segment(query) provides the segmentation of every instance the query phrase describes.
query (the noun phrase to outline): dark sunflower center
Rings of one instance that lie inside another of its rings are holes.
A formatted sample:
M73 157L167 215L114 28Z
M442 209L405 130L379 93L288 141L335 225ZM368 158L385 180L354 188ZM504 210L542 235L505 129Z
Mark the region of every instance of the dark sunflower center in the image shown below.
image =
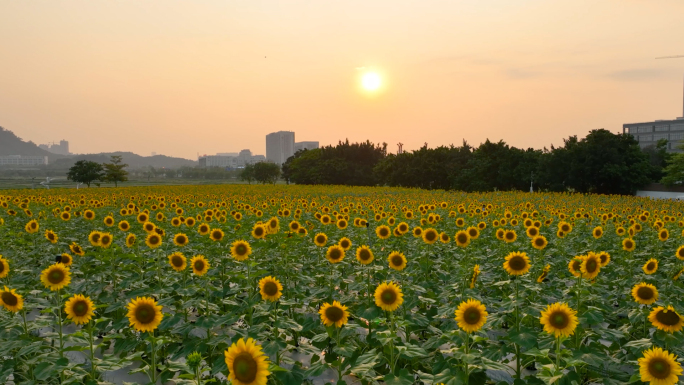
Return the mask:
M678 256L684 258L684 248L683 248L679 250L678 251Z
M59 270L52 270L48 275L48 281L53 284L58 284L62 282L64 280L65 276L63 272Z
M183 265L183 261L181 257L177 255L176 255L172 257L172 264L176 267L180 267Z
M278 292L278 287L276 283L274 282L266 282L264 285L263 289L265 294L269 296L275 296Z
M0 273L2 273L5 269L4 263L1 263L0 261Z
M187 240L184 236L181 236L177 237L177 242L180 244L184 244L188 241Z
M601 236L602 232L600 230L596 230L595 233L596 236Z
M532 236L536 236L538 233L537 229L533 227L529 229L529 234Z
M137 321L143 324L147 324L152 322L155 317L155 310L153 306L149 304L142 304L137 306L135 313L135 317Z
M50 240L54 240L55 236L54 234L50 233L48 233L48 237Z
M552 326L558 329L563 329L568 326L569 322L570 321L568 315L563 312L555 312L550 315L549 319Z
M203 232L209 231L208 230L208 228L204 226L203 226L199 229Z
M602 264L603 264L607 262L607 255L603 254L602 253L599 257Z
M147 232L154 230L154 227L151 225L147 225L146 227L146 231L149 231Z
M291 229L296 230L299 228L299 224L297 223L292 223L291 225Z
M676 312L669 310L660 310L656 315L656 319L661 323L667 326L672 326L677 325L680 321L680 316Z
M396 255L391 258L392 265L397 266L401 266L403 263L403 259L398 255Z
M236 248L236 252L238 255L242 255L246 254L247 250L246 246L242 244L238 244Z
M317 242L320 243L324 243L325 241L325 237L321 236L318 236L316 239Z
M658 379L665 379L669 377L671 370L670 364L662 359L653 359L649 364L648 369L650 374L654 377Z
M80 317L85 315L88 311L88 304L84 301L77 301L72 307L73 312L75 315Z
M400 229L403 233L404 232L408 230L406 225L400 225Z
M153 245L155 245L159 243L160 239L158 236L152 236L151 238L150 236L149 242Z
M330 321L334 323L339 321L343 318L344 314L343 310L340 308L336 306L329 306L325 311L325 315Z
M568 232L569 230L569 226L567 225L563 225L561 228L562 231L564 232Z
M527 265L527 263L523 257L519 256L513 256L509 261L509 266L512 270L517 271L524 270Z
M264 232L263 228L259 227L254 230L256 231L254 231L257 236L261 236Z
M334 260L337 260L341 258L341 252L340 250L335 248L336 249L332 249L330 253L330 258Z
M473 237L476 235L476 231L473 229L472 228L469 232L469 234L472 238Z
M237 380L243 383L252 383L256 378L258 370L257 363L249 352L242 352L235 357L233 362L233 366L232 370Z
M105 245L110 243L111 240L110 237L106 236L103 236L101 239L101 243L105 244Z
M9 306L16 306L18 303L18 297L13 294L10 292L3 292L1 298L3 302Z
M203 271L205 267L205 265L204 261L200 260L196 260L194 264L194 266L195 270L199 271Z
M345 240L340 243L341 247L346 248L350 247L349 246L349 241L348 241Z
M480 320L482 316L479 310L480 309L472 308L468 308L464 313L463 317L465 322L472 325L477 324Z
M96 243L100 241L100 235L98 234L96 234L92 236L92 241Z
M653 262L649 262L647 265L647 270L651 270L655 269L655 263Z
M652 289L648 287L640 287L637 291L637 296L642 299L645 300L649 300L653 298L654 297L654 293Z
M425 236L428 241L434 241L436 238L436 232L430 231L426 233Z
M629 241L625 242L626 249L627 248L631 248L633 247L633 243L630 241Z
M573 260L573 262L572 266L573 270L578 271L580 270L581 265L581 261L577 260Z
M540 238L536 238L538 239L535 239L535 244L538 246L544 246L544 240Z
M458 242L461 243L466 243L468 241L468 237L467 234L460 233L457 237Z
M384 304L389 305L391 305L395 303L397 299L397 294L394 290L390 289L387 289L381 293L381 300Z
M514 233L510 232L509 232L505 233L506 240L507 239L512 240L514 237Z
M595 259L594 260L593 258L586 261L585 267L588 273L593 273L597 270L598 266L598 265Z
M383 236L387 236L388 234L388 230L384 228L383 227L380 231L380 235Z
M370 253L368 250L364 249L362 249L359 253L359 258L364 261L370 259Z

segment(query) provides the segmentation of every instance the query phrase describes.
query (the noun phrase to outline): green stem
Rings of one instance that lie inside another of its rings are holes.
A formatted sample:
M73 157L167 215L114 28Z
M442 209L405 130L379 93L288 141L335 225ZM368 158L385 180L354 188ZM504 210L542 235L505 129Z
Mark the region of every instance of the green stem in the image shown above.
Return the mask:
M273 305L274 317L274 338L276 342L277 343L279 335L278 326L278 311L277 309L278 301L275 301ZM276 354L276 364L279 365L279 358L280 358L279 354Z
M56 297L58 310L57 314L59 329L59 349L60 357L63 357L63 328L61 306L61 289L57 290Z
M93 341L94 325L93 321L89 321L89 346L90 350L91 366L91 379L96 380L96 368L94 358L94 348Z
M560 336L559 335L556 339L556 368L557 372L560 372L560 344L561 344L560 340Z
M467 357L469 353L469 333L465 331L466 336L466 340L465 347L466 358L464 359L465 373L466 385L470 384L469 383L469 366L467 361Z
M156 361L156 339L154 335L154 332L148 332L151 337L151 353L152 357L151 364L151 370L150 379L153 384L157 384Z
M516 277L515 282L515 321L516 331L520 332L519 331L519 309L518 305L519 291L519 277ZM515 344L516 358L516 378L519 379L521 378L520 348L518 344Z
M581 305L581 294L582 278L581 273L580 271L580 275L578 278L578 282L577 286L578 288L577 295L578 299L577 310L577 315L579 316L580 315ZM576 334L576 348L579 349L580 345L580 334L578 331Z

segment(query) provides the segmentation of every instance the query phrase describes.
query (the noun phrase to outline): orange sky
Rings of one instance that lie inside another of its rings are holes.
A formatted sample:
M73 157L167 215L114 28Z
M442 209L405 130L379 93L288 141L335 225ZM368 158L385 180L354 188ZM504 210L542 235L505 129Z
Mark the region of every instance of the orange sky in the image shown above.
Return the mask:
M217 0L30 1L0 0L0 125L35 143L68 139L73 153L131 151L144 155L154 152L195 159L197 154L238 151L247 147L257 154L265 154L265 134L280 130L296 131L296 140L317 140L326 145L340 140L386 142L393 153L399 141L405 149L461 143L464 138L474 146L488 138L517 146L541 148L575 133L581 137L596 127L620 132L622 123L681 117L684 59L654 60L657 56L684 55L684 0L443 0L247 1ZM382 92L373 96L359 90L359 67L375 68L385 80Z

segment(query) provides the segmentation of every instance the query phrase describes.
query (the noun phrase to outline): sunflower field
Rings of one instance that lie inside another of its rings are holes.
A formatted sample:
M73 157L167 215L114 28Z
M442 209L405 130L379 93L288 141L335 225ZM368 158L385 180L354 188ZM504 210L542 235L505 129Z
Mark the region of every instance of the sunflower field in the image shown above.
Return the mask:
M0 194L0 384L103 384L112 383L261 385L266 384L427 384L675 384L684 379L679 358L684 352L684 203L635 197L505 192L467 193L390 188L222 185L70 190L6 190Z

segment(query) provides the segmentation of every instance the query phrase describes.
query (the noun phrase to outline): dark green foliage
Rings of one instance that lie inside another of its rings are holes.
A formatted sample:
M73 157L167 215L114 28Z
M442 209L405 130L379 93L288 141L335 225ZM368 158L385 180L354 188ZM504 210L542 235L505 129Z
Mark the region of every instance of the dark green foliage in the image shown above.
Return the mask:
M110 182L114 182L116 187L118 187L118 182L128 181L128 172L124 169L129 165L125 164L122 164L122 157L114 155L111 158L111 163L104 163L103 165L105 174L104 175L104 180Z
M271 184L275 184L279 178L281 173L280 167L274 163L268 162L260 162L253 165L253 171L254 179L258 182L264 184L268 183Z
M82 160L75 163L69 170L67 175L67 179L80 183L84 183L89 187L92 182L96 180L102 180L104 176L103 168L102 164L90 161Z
M669 187L673 186L684 181L684 153L678 153L670 156L667 161L667 165L662 172L663 176L660 182L664 184ZM684 143L678 146L679 149L684 150Z

